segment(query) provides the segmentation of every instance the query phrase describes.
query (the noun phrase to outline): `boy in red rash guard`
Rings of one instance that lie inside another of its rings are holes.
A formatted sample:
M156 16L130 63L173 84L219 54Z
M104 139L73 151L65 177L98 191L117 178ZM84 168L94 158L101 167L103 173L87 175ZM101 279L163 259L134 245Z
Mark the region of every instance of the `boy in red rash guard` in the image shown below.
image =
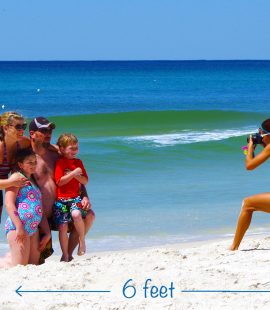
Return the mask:
M69 262L68 249L68 223L73 220L75 228L79 236L79 242L78 255L84 255L86 250L85 239L85 230L83 218L85 218L88 211L81 209L80 184L86 185L88 181L88 177L82 161L76 157L78 150L78 140L73 134L62 134L59 138L57 144L62 155L61 158L56 161L55 172L55 180L57 187L57 195L53 213L55 223L59 226L59 239L62 251L63 252L62 261Z

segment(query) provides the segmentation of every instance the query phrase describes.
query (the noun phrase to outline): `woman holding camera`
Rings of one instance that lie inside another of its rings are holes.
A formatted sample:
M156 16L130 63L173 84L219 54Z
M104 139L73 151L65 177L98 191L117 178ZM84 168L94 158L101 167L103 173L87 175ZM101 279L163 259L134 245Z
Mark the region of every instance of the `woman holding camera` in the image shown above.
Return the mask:
M246 232L249 227L252 217L253 211L261 211L270 213L270 192L268 193L264 193L258 194L248 197L243 200L242 208L239 216L236 230L233 242L229 250L237 250ZM256 168L267 160L270 156L270 119L266 119L261 125L259 129L260 136L254 141L254 137L250 136L249 140L247 153L246 158L246 170L252 170ZM264 148L260 153L255 156L254 151L258 143L262 145Z

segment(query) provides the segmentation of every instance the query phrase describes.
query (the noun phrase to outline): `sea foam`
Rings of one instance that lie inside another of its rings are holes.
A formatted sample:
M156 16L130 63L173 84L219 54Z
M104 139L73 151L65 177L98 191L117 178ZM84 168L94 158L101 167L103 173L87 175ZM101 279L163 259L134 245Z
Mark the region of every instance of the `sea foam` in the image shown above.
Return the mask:
M202 131L196 131L184 130L178 133L167 134L155 135L149 135L130 137L126 137L125 140L132 142L146 142L155 144L157 146L171 146L179 144L187 144L203 142L208 142L228 139L234 137L238 137L242 136L247 135L257 130L254 128L246 128L244 129L230 129L224 130Z

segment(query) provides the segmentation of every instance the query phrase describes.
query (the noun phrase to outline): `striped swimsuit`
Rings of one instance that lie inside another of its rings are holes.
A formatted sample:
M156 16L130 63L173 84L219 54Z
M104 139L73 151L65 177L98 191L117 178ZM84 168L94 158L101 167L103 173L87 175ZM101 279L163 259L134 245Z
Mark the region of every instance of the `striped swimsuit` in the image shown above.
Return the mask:
M0 179L8 179L8 175L11 171L12 169L11 164L9 164L7 157L7 151L6 144L7 143L3 142L3 149L4 147L3 154L3 160L1 165L0 163ZM3 192L4 191L0 190L0 224L1 222L1 218L3 207ZM16 142L17 150L20 148L19 144L20 143Z

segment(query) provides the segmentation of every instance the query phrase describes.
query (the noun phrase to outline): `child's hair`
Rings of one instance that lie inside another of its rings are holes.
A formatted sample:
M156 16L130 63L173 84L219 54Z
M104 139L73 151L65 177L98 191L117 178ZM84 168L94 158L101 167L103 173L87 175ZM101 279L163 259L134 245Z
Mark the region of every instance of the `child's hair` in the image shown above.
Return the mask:
M57 144L60 147L66 148L69 145L73 145L78 143L78 140L76 136L72 134L66 133L63 134L62 133L58 139Z
M16 164L21 163L28 157L34 155L35 155L35 154L32 149L33 148L27 148L23 149L20 149L16 152L15 159Z
M22 163L27 157L31 156L36 155L33 151L31 147L27 148L18 150L15 156L16 167L15 171L18 171L22 173L20 167L19 169L18 163ZM32 181L38 187L39 187L33 174L31 175Z

